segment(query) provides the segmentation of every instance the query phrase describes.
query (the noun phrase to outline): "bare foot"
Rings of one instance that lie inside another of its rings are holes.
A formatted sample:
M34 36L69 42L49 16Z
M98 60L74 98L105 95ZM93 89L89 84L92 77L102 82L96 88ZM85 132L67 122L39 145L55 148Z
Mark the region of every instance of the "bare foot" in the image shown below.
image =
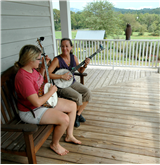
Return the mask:
M68 142L72 142L76 144L81 144L81 141L77 140L74 136L66 136L65 141Z
M62 147L60 144L56 145L54 145L51 141L50 146L50 148L59 155L62 155L60 156L65 155L69 152L69 151Z

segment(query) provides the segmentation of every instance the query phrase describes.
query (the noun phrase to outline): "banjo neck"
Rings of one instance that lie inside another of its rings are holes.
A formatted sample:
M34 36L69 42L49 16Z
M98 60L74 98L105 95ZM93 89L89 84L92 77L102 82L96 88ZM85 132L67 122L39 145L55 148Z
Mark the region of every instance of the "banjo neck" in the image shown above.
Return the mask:
M46 74L48 83L45 83L44 88L44 94L48 93L52 82L51 81L49 76L47 62L46 61L46 57L45 53L44 48L41 43L42 40L43 42L44 38L45 37L39 37L41 38L36 40L38 41L40 48L41 46L41 52L42 50L41 54L44 58L44 62ZM48 99L46 103L53 107L55 107L56 106L58 101L58 97L56 92L55 91L49 99Z
M51 82L49 75L48 68L45 57L45 53L44 48L41 43L42 40L43 42L44 38L45 37L40 37L40 39L37 39L38 42L41 48L42 53L40 54L44 57L44 61L46 73L48 83L52 83Z
M71 72L72 74L77 70L83 65L85 64L85 60L83 61L78 65L76 67L72 68ZM90 59L96 55L98 53L103 50L105 49L102 47L102 46L101 44L99 49L97 49L97 51L87 58L91 58Z
M42 54L44 57L44 61L46 73L48 83L52 83L51 82L49 75L48 68L46 61L45 56L44 48L41 49L43 49L43 53Z

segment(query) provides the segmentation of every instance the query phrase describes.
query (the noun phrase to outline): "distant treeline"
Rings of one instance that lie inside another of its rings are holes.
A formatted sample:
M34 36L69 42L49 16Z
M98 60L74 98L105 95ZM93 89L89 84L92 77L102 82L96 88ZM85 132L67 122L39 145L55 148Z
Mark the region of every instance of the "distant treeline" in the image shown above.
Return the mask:
M129 13L134 14L138 14L142 13L143 14L147 13L152 14L160 14L160 7L158 8L153 9L147 8L141 9L139 10L127 9L113 8L115 12L121 12L122 14Z
M116 35L120 35L124 33L126 26L127 23L130 23L132 28L132 32L139 32L139 35L143 35L145 33L143 32L148 32L152 34L154 36L159 36L160 34L160 18L159 11L160 13L160 8L152 9L133 10L129 9L124 9L114 8L113 6L112 11L113 11L111 16L107 17L110 18L114 16L117 21L117 25L112 28L114 31ZM111 32L109 31L112 31L104 28L106 27L98 27L103 24L98 23L97 25L98 26L89 26L89 23L87 23L87 19L93 18L93 15L91 18L90 16L85 14L85 11L81 11L75 12L71 11L71 29L73 30L80 29L84 29L103 30ZM55 30L60 32L61 28L60 11L56 9L53 9L54 20L55 24ZM100 22L102 20L102 16L99 18L98 17L98 8L96 12L96 20L100 20L98 21L97 22ZM107 22L108 25L113 23L109 22L112 19L108 19ZM93 24L97 24L95 20ZM103 23L105 25L104 20ZM105 14L104 12L104 14L103 17ZM115 32L118 31L117 33Z

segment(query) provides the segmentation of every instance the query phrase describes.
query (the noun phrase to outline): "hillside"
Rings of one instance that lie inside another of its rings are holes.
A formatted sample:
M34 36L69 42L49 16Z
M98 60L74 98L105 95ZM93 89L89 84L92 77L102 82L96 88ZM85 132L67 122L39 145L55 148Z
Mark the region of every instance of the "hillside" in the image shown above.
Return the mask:
M140 10L126 9L116 8L112 8L116 11L114 12L121 12L122 14L127 13L134 13L132 14L138 13L142 13L143 14L147 13L152 14L160 14L160 7L158 8L152 9L148 8L140 9ZM76 8L70 8L71 11L77 13L77 12L81 12L83 11Z
M160 7L158 8L152 9L148 8L140 9L140 10L126 9L115 8L113 9L117 12L121 12L122 14L127 13L139 13L146 14L144 13L155 14L160 14Z

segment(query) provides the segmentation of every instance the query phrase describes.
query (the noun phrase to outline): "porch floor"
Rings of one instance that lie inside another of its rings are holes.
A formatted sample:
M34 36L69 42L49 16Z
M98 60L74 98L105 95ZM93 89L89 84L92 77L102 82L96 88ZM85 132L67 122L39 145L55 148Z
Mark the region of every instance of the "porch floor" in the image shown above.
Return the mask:
M46 141L37 153L37 160L38 164L78 164L82 163L87 164L133 164L160 164L160 110L159 106L160 98L160 74L154 72L156 71L119 70L93 69L89 68L85 71L89 74L85 79L85 85L91 89L93 95L92 100L87 106L83 112L83 116L87 119L85 123L81 123L80 127L74 129L74 134L76 138L82 141L82 146L64 142L64 136L61 140L61 145L70 151L66 156L60 156L54 153L49 147L51 136ZM2 163L14 164L15 163L27 163L27 158L25 157L6 154L2 153Z
M112 85L120 83L129 82L141 78L147 77L153 74L153 73L157 73L157 69L146 69L140 68L142 69L134 68L114 68L114 71L111 67L95 66L90 66L84 71L88 74L87 75L85 78L85 86L91 90L99 88L101 88ZM76 80L79 81L79 77L76 77Z

